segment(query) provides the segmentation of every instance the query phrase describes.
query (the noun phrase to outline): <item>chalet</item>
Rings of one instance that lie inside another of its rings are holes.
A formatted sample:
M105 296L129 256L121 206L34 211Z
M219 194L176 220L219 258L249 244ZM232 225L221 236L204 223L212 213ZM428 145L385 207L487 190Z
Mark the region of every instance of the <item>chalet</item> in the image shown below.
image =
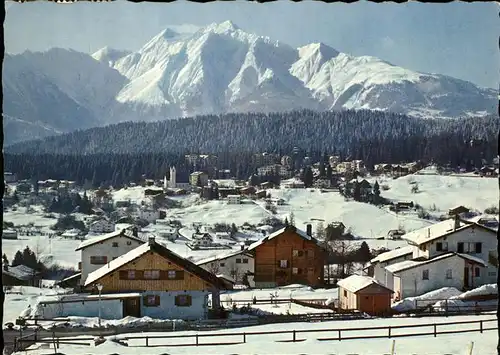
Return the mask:
M115 229L115 224L105 219L101 219L91 223L89 228L89 232L95 234L101 234L113 232Z
M3 229L2 234L2 239L18 239L18 233L16 230L10 229Z
M275 184L273 182L267 181L268 182L264 182L260 184L259 183L259 187L264 190L274 188L275 186Z
M175 241L179 236L178 230L175 228L170 227L166 226L156 230L156 233L159 237L170 240L171 241Z
M79 265L82 274L80 283L83 284L89 273L93 272L110 261L119 257L144 243L142 239L138 238L134 232L128 229L122 229L97 237L89 239L81 243L75 251L81 251L81 261Z
M295 178L293 178L288 180L287 180L282 183L285 188L304 188L305 186L304 182L299 179Z
M337 283L338 287L338 304L340 309L347 310L357 310L372 315L381 315L388 314L391 309L391 300L393 291L374 279L366 276L352 275L345 279L341 280Z
M33 286L38 287L40 282L39 273L32 269L24 265L10 266L4 262L2 272L2 286Z
M208 317L210 295L212 308L219 308L219 291L224 288L224 283L213 274L174 253L165 247L155 242L154 238L150 238L148 242L132 250L89 274L85 280L84 286L86 290L96 294L96 284L102 285L102 295L111 296L116 293L126 292L134 296L122 299L122 308L118 310L114 318L121 318L126 316L174 319L200 319Z
M139 211L139 218L143 219L149 222L149 223L153 223L158 219L160 218L160 212L157 210L152 209L148 208L141 208Z
M212 236L208 233L194 233L192 236L192 240L190 244L193 247L208 247L212 246L214 241Z
M289 225L271 234L252 244L248 249L254 256L255 272L255 286L260 288L281 286L291 284L306 284L312 286L319 286L323 284L324 278L324 269L326 253L319 241L312 237L312 230L309 226L307 233L298 229L294 226Z
M242 202L242 196L240 195L228 195L227 198L227 203L230 204L241 204Z
M246 186L248 187L243 187L239 190L241 195L251 196L255 194L256 192L256 188L252 186Z
M463 206L459 206L449 209L448 214L449 216L453 216L457 215L466 214L470 212L470 209L467 208Z
M372 185L365 179L364 179L359 182L359 183L361 195L367 195L372 193Z
M254 257L247 249L237 251L201 260L196 263L197 265L214 274L222 274L230 276L236 282L241 282L244 275L254 272Z
M259 198L265 198L267 194L266 191L267 190L258 190L256 193L256 197Z
M389 230L385 239L392 240L401 240L402 236L406 233L402 230L398 229L392 229L394 230Z

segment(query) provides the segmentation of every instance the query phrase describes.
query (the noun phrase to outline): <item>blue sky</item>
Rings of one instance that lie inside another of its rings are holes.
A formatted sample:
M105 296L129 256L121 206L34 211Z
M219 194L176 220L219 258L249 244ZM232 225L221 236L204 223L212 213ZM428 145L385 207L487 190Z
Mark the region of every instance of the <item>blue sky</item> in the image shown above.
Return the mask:
M498 36L500 32L499 7L494 3L466 3L428 4L412 2L403 4L358 2L353 4L312 2L295 3L283 0L272 3L260 4L253 2L217 2L202 4L179 1L167 4L135 3L119 0L112 3L81 2L73 4L58 4L38 1L33 3L8 3L4 26L6 51L10 53L18 53L26 50L39 51L54 47L71 48L81 51L91 53L107 45L119 49L137 50L152 37L167 27L175 28L182 25L186 28L230 20L244 30L273 38L297 47L312 42L324 42L340 51L356 55L372 55L409 69L444 74L471 81L479 85L498 88L500 56L498 46Z

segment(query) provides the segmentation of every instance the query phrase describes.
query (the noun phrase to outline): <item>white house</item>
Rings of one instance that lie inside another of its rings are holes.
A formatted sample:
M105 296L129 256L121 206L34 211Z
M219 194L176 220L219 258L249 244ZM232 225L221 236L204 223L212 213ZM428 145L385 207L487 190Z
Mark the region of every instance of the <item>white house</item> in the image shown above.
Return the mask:
M395 291L394 297L401 298L420 295L429 291L444 287L452 286L461 289L469 289L486 284L496 283L496 278L498 259L496 248L496 232L490 228L455 217L406 234L401 238L409 242L409 246L384 253L371 260L374 278Z
M487 265L483 273L476 280L475 286L486 284L496 283L497 279L498 258L497 251L497 241L496 232L490 228L455 217L432 225L428 227L405 234L402 238L411 245L415 246L413 254L413 258L420 258L431 259L437 256L450 252L455 252L461 254L467 254L483 260ZM472 280L474 270L470 267L468 270L469 277L464 279L464 287L469 288L472 286L465 281Z
M3 229L2 234L2 239L18 239L18 233L16 230L10 229Z
M132 230L124 229L86 240L80 244L76 250L77 251L81 250L81 263L79 268L82 274L81 277L80 284L83 284L88 274L98 269L110 261L119 257L125 254L131 250L143 244L145 242L133 234Z
M196 262L197 265L215 274L221 274L230 276L237 282L241 282L243 275L250 273L254 274L254 260L253 255L246 249L237 251L208 258ZM253 287L252 283L250 286Z
M170 226L165 226L160 229L155 230L155 234L162 238L167 239L171 241L175 241L179 236L178 230L176 228L168 227Z
M406 260L386 267L386 270L389 274L388 278L393 278L394 292L394 296L396 300L417 296L444 287L454 287L460 290L467 284L471 287L475 287L481 284L480 277L484 270L486 263L480 259L467 254L461 254L450 252L434 257L433 259L413 260ZM471 272L470 280L468 276Z
M241 204L242 197L240 196L242 195L228 195L227 198L227 203L230 204Z
M399 248L380 254L376 257L371 260L369 267L373 267L373 278L387 287L393 290L393 282L392 278L388 277L386 267L390 265L395 264L407 260L411 260L413 256L413 251L414 247L410 245L403 247Z
M115 224L105 219L100 219L90 224L89 231L90 233L97 234L109 233L115 231Z

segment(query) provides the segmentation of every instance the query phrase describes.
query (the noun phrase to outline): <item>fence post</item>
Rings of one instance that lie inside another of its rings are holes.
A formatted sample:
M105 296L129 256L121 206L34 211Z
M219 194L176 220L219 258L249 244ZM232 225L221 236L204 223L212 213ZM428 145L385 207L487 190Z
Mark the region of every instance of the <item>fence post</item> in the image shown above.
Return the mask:
M149 347L149 338L147 335L145 339L146 339L146 347Z
M445 316L448 317L448 301L446 298L445 303Z
M296 342L296 330L293 330L293 342Z
M338 333L338 340L341 341L341 331L339 328Z
M246 333L243 333L243 343L246 343Z
M483 333L483 320L480 320L480 333Z
M200 345L199 344L198 334L196 334L196 346Z
M433 325L434 331L434 337L438 336L437 335L437 325L435 324Z
M388 329L388 338L391 338L391 326L389 326Z

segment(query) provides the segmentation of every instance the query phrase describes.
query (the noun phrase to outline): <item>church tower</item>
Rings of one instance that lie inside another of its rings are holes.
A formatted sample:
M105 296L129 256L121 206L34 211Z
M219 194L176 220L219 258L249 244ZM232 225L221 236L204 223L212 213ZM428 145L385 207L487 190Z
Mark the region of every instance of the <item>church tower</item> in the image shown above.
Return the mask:
M170 167L170 174L169 187L172 188L176 188L177 183L176 182L176 170L175 165L174 167Z

